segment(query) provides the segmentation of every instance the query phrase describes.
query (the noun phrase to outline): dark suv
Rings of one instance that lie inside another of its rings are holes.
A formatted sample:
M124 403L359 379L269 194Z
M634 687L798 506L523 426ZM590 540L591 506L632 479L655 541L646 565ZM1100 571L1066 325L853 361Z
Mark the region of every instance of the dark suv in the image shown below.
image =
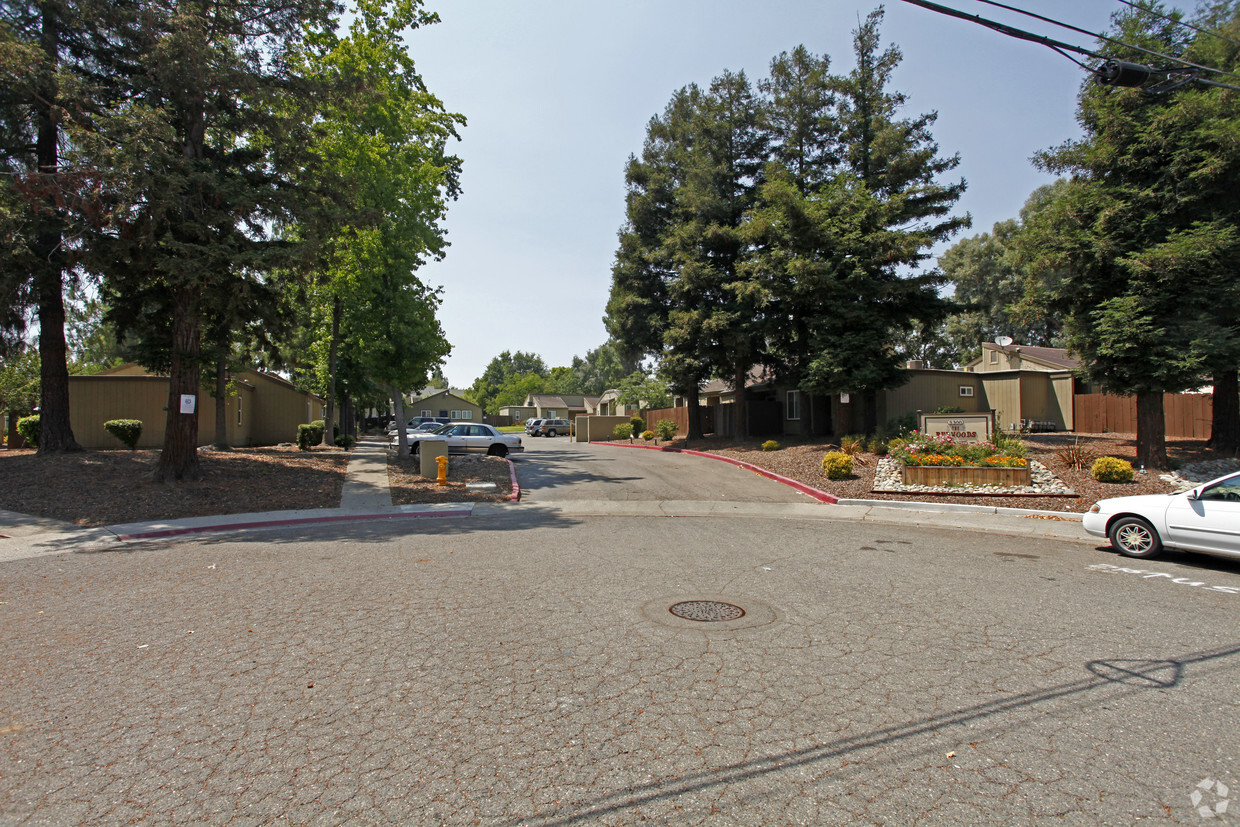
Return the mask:
M571 435L571 423L565 419L546 419L535 424L532 432L532 436L541 436L554 437L560 434Z

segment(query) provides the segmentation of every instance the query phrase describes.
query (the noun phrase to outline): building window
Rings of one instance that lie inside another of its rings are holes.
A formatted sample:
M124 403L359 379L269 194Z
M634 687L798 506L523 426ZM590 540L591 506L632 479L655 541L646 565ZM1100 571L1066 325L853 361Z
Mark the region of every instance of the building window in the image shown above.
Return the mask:
M990 364L998 364L998 351L994 350L989 351L990 359Z
M243 399L239 394L236 398L237 402L236 409L237 407L237 425L241 427L242 421L242 403Z
M433 417L433 411L426 409L422 409L419 415L423 417Z
M959 387L959 397L974 397L974 386L963 385Z
M547 418L553 419L558 418L558 414L556 410L549 410L547 413Z
M472 410L454 410L450 412L450 418L454 420L472 420Z
M791 390L786 392L786 418L789 420L800 420L800 391L795 390Z

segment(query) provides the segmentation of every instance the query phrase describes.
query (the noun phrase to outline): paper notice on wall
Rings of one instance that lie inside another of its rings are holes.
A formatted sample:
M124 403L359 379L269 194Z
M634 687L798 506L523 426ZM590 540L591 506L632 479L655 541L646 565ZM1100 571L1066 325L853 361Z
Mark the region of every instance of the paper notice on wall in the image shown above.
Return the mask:
M180 414L195 414L197 397L195 394L182 394L180 397Z

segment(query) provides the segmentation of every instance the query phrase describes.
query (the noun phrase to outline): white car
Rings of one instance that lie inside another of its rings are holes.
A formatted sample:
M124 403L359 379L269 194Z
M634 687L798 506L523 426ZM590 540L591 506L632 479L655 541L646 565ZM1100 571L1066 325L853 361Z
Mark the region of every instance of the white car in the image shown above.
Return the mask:
M504 457L511 453L524 451L520 436L502 433L490 425L456 422L444 425L433 431L426 432L420 431L407 434L411 453L417 455L419 451L419 443L424 439L430 438L447 440L449 454L476 453ZM394 437L390 445L394 451L398 446L398 440Z
M1130 496L1099 500L1083 517L1084 530L1093 536L1106 537L1120 553L1133 557L1154 557L1165 547L1231 557L1240 557L1240 472L1235 472L1179 494Z

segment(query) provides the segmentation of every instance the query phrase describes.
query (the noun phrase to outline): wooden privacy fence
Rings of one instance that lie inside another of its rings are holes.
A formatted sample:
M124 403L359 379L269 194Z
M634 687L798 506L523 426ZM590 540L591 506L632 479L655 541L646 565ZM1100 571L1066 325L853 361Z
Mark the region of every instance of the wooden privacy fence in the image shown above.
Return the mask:
M1079 433L1136 433L1136 397L1105 394L1076 394L1074 398L1074 430ZM1164 394L1164 410L1166 422L1166 436L1209 439L1212 420L1212 394Z
M669 419L675 421L677 426L677 435L683 436L688 434L689 407L677 407L665 409L654 409L646 411L643 415L647 423L647 428L652 429L657 422L662 419ZM715 433L714 408L709 406L700 406L703 433Z

